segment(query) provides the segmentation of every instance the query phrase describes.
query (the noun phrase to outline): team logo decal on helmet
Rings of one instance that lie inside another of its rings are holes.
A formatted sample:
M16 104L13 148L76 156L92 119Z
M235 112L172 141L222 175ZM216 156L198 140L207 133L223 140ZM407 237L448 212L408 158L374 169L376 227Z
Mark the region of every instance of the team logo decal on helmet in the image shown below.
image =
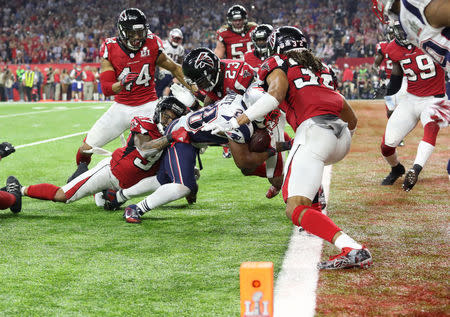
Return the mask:
M187 79L193 82L197 85L199 89L210 91L217 83L219 78L220 70L220 60L210 49L202 47L204 48L198 48L193 50L185 56L182 65L183 72Z
M194 65L195 68L202 68L206 66L213 67L214 67L214 63L212 59L208 54L207 52L201 52L197 58Z

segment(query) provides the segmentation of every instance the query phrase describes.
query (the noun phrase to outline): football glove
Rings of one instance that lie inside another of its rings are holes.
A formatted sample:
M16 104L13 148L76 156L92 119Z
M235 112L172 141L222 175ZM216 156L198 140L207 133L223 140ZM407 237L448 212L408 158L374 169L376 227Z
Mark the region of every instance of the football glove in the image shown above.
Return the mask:
M6 157L7 156L14 152L15 152L15 148L11 144L7 142L4 142L0 144L0 158Z
M167 137L169 143L177 142L180 143L189 143L190 141L189 135L187 131L186 131L184 127L182 127L175 131L174 131L170 134Z
M174 97L184 104L186 107L190 108L195 104L196 100L193 94L186 88L179 84L175 83L171 85L170 89Z
M122 78L120 82L121 86L126 87L126 86L135 82L139 75L140 74L133 72L131 72Z
M236 129L240 126L237 121L238 120L234 117L227 121L226 121L218 123L209 123L204 125L201 130L204 131L211 131L211 134L215 134L215 135L221 132L229 132Z

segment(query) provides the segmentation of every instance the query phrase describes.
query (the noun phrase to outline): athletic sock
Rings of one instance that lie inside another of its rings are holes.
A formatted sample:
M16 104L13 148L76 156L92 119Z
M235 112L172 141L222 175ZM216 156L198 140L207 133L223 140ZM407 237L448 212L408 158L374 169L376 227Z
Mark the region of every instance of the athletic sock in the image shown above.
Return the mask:
M56 192L61 188L57 186L52 184L44 183L42 184L32 185L28 186L27 191L27 196L34 198L45 200L53 200L56 194Z
M418 145L416 157L414 163L414 165L419 165L423 167L431 155L435 147L431 144L425 141L420 141L419 145Z
M127 200L132 198L138 196L146 194L153 192L158 188L161 186L156 176L152 176L154 177L148 177L143 179L133 186L126 189L123 189L120 191L123 196L123 198ZM118 198L119 200L119 196L118 194ZM120 202L122 201L117 200Z
M88 165L90 164L91 160L91 158L92 154L85 153L81 153L80 149L78 149L76 156L76 162L78 166L82 161Z
M0 191L0 210L3 210L11 207L16 201L16 197L12 194L8 192L4 191Z
M309 207L303 215L299 226L303 227L307 231L331 243L333 238L337 232L342 231L329 217L314 209ZM294 211L293 215L297 215L300 216L300 213L304 210L306 206L298 206ZM298 223L298 217L297 220Z
M174 183L169 183L161 186L153 193L137 204L137 205L144 213L150 210L170 202L177 200L186 196L190 193L190 189L186 186L182 184Z
M347 247L355 249L362 249L362 246L349 236L343 232L341 232L341 235L335 240L334 245L340 249L342 249L345 247Z

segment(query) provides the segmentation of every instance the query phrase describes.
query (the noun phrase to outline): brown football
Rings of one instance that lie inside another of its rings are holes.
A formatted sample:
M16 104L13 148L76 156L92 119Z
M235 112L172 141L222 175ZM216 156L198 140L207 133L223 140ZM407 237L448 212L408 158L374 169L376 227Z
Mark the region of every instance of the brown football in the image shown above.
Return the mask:
M249 150L252 152L264 152L270 145L270 143L271 139L269 134L266 129L256 129L251 138L249 144Z

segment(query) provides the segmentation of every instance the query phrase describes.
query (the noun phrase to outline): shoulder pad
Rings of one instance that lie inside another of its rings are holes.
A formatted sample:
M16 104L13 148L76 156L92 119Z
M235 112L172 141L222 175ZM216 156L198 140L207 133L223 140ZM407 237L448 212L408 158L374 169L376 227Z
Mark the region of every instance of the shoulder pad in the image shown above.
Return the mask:
M111 38L106 38L104 42L105 42L105 45L113 43L117 43L117 41L116 37L109 37Z
M221 26L217 32L217 33L221 33L224 32L228 30L228 26L224 25L222 26Z

